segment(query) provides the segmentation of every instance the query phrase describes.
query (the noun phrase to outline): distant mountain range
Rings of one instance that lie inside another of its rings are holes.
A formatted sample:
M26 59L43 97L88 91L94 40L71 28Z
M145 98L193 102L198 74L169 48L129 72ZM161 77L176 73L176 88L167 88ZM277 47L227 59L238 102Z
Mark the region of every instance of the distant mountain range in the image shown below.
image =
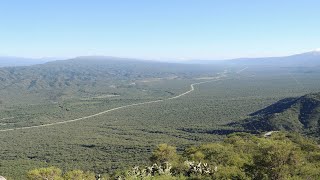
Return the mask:
M31 65L40 64L50 61L54 60L56 58L42 58L38 59L26 58L18 57L4 56L0 56L0 67L4 67L19 66L27 66Z
M123 86L128 87L136 81L154 78L187 78L196 77L202 75L209 76L221 71L217 66L192 65L157 62L132 59L111 57L85 56L72 59L52 61L46 63L28 66L4 67L0 68L0 94L7 94L0 98L0 102L9 104L16 100L22 101L26 94L31 97L32 96L37 100L43 98L54 101L65 96L80 96L98 91L113 91L113 87Z
M316 136L320 136L320 92L305 95L297 98L289 98L283 99L265 108L254 113L250 114L251 117L240 122L234 123L228 125L235 126L242 126L245 130L252 131L277 131L282 130L299 132L307 134Z
M314 51L289 56L277 57L272 57L250 58L242 58L226 60L216 61L218 60L211 61L213 60L197 60L189 61L189 63L196 64L222 64L237 65L256 66L277 67L316 67L320 66L320 53L319 49Z
M241 58L225 60L202 60L180 61L170 60L166 61L162 60L161 62L166 62L188 64L209 64L218 65L222 64L231 65L260 66L275 67L320 67L320 50L315 50L308 52L289 56L275 57L271 57L249 58ZM16 57L0 57L0 67L9 66L21 66L39 64L55 60L58 58L47 58L35 59ZM108 60L112 59L117 60L124 60L147 61L145 60L130 58L122 58L106 56L83 56L72 59L104 59Z

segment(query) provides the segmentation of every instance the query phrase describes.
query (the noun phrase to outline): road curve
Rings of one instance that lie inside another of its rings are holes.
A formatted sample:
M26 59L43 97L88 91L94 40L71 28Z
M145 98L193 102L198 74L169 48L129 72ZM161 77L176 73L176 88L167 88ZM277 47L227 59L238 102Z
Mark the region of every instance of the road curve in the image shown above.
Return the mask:
M190 90L187 91L183 93L173 97L165 99L162 99L145 102L131 104L118 107L114 108L104 111L91 115L75 119L58 122L51 123L47 124L31 126L25 127L15 128L0 130L0 132L4 132L18 130L30 129L44 127L56 125L69 123L87 119L102 115L103 114L125 108L129 107L155 103L162 102L167 100L171 100L179 98L188 94L194 91L194 86L197 85L198 85L211 82L218 81L225 76L219 76L215 78L216 79L201 82L190 84Z

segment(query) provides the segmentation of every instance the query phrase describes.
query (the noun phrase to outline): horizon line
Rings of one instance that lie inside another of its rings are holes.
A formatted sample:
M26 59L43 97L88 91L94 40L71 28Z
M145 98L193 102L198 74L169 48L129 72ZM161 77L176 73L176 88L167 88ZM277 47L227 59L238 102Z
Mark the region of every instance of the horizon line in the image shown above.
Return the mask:
M161 61L169 61L167 60L176 61L192 61L196 60L211 61L220 61L229 60L240 59L261 58L284 57L297 55L306 53L319 52L320 54L320 48L316 48L312 50L289 54L283 55L257 56L247 56L231 58L180 58L163 57L149 58L143 57L123 56L103 55L93 54L95 55L85 55L65 56L56 57L52 56L26 56L6 55L0 55L0 58L16 58L28 60L42 61L46 61L65 60L74 59L82 57L103 57L116 58L135 59L140 60Z

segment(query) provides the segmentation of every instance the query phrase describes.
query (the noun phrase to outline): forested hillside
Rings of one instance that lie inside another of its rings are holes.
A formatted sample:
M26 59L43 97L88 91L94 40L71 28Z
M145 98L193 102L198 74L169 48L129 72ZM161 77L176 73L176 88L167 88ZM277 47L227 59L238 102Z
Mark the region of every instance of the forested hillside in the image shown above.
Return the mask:
M74 59L55 61L33 66L10 67L0 68L0 94L7 94L0 98L0 102L4 104L17 104L33 102L34 103L40 102L40 103L52 101L55 102L62 98L79 97L88 97L93 96L102 90L106 91L114 89L118 87L127 88L135 85L136 81L144 81L162 79L187 78L199 76L213 75L222 69L217 66L191 65L164 63L131 59L108 57L79 57Z
M239 124L247 130L254 131L275 131L284 130L298 132L308 134L308 135L319 136L320 132L320 93L312 93L300 97L294 98L289 98L283 99L265 108L254 113L250 114L251 117L241 122L234 124Z

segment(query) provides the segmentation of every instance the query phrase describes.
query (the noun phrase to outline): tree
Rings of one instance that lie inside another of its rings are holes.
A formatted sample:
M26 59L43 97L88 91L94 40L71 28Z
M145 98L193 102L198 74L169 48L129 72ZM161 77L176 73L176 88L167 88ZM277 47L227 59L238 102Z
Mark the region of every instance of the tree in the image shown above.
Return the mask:
M248 169L254 179L264 179L279 180L288 178L292 177L292 173L294 173L294 170L300 165L301 157L298 150L291 141L261 139L261 141L258 148L258 152L253 156L253 162L252 169Z
M170 162L171 163L175 161L179 158L176 151L176 148L167 144L159 144L155 150L154 150L152 155L150 159L153 163L157 163L162 164L166 162Z

